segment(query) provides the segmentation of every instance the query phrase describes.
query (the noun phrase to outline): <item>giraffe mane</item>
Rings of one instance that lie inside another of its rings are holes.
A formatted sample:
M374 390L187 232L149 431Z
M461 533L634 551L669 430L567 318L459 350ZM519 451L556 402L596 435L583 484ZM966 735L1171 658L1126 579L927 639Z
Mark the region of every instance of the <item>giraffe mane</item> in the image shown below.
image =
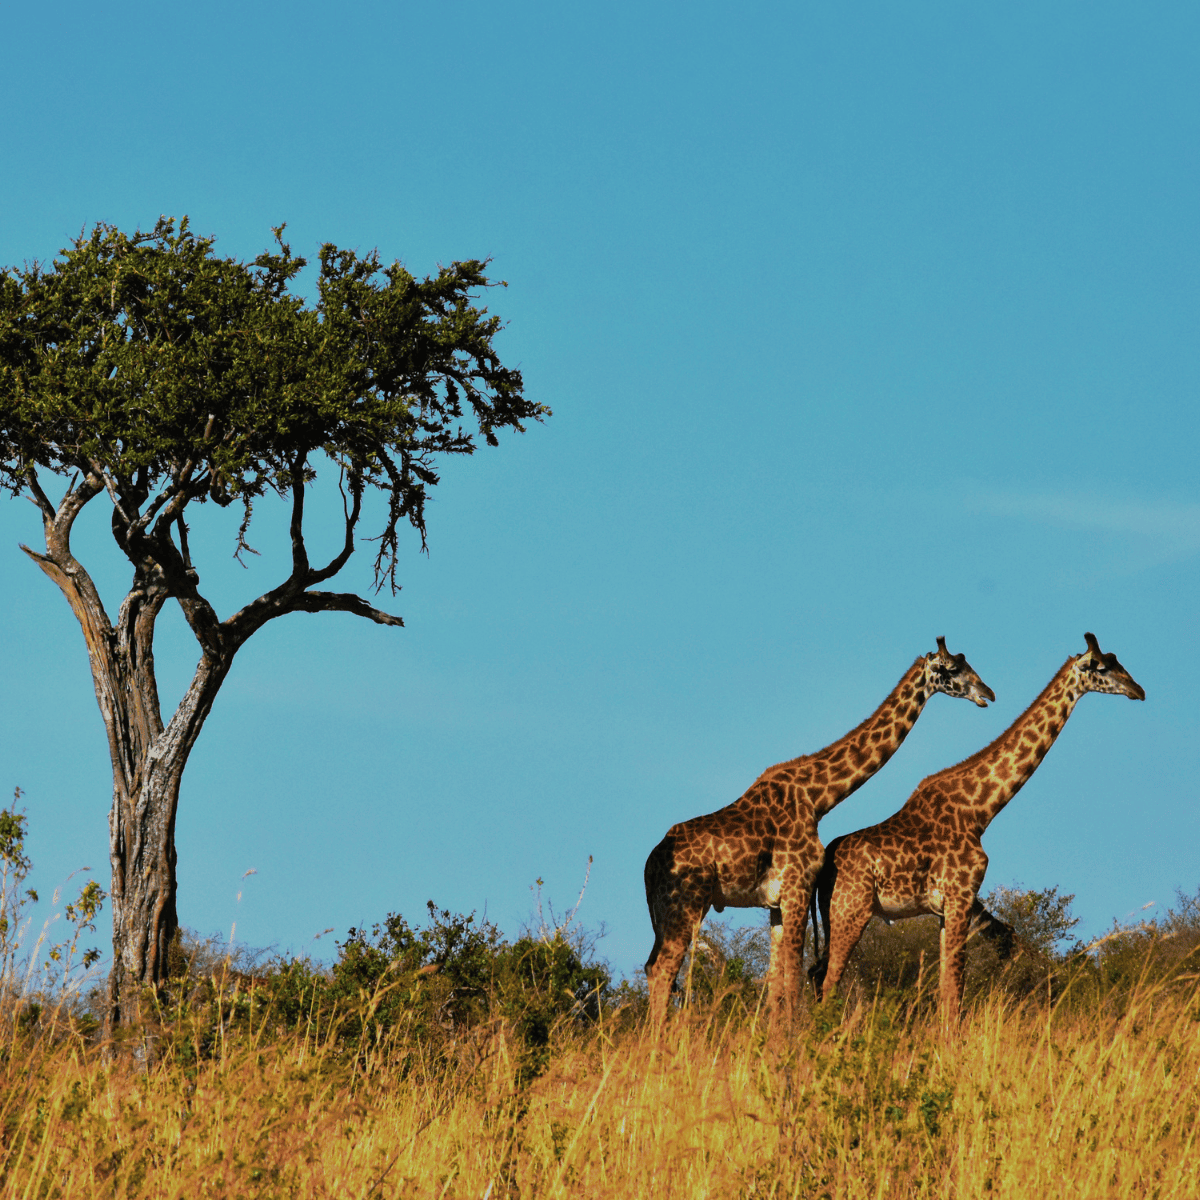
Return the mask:
M950 776L975 765L981 760L991 755L999 744L1005 739L1013 728L1022 721L1027 714L1041 703L1047 694L1064 673L1073 665L1077 656L1071 655L1037 696L1018 717L1013 720L996 738L982 748L958 763L927 776L918 786L918 791L934 780Z
M900 680L884 697L870 715L846 733L821 749L770 765L762 771L755 781L756 784L780 768L795 765L818 758L823 753L834 748L871 724L879 710L898 689L911 672L925 661L925 655L919 655L905 671Z

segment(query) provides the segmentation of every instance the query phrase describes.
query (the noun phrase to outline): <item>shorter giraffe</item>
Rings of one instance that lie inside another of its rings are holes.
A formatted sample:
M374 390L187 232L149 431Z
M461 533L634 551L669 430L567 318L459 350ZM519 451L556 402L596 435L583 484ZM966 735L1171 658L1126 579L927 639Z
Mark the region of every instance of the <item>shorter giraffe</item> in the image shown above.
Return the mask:
M1103 654L1093 634L1087 633L1085 653L1069 658L1032 705L993 743L961 763L924 779L899 812L877 825L836 838L830 845L815 888L814 907L819 909L825 935L827 957L810 971L822 996L830 993L843 975L848 958L874 914L890 920L935 913L941 920L940 995L943 1022L955 1019L961 1007L966 940L971 929L994 941L1003 958L1011 952L1013 929L986 911L977 896L989 861L980 841L986 827L1035 772L1084 692L1115 693L1143 701L1146 694L1112 654Z
M716 812L674 825L649 856L645 868L646 893L655 939L646 967L652 1020L660 1023L666 1015L673 986L694 931L711 907L720 913L726 907L768 907L771 915L771 959L768 977L768 997L772 1011L782 998L790 1006L800 995L803 944L812 889L825 854L817 835L817 822L881 768L903 741L930 697L937 692L970 700L983 708L996 697L960 654L951 655L940 636L936 652L918 657L874 715L823 750L769 767L737 801Z

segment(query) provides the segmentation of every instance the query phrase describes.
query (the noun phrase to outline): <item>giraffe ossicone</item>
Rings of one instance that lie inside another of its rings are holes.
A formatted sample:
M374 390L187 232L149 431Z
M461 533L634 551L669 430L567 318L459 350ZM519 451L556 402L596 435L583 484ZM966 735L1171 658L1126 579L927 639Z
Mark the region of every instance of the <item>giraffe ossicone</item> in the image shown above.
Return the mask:
M877 772L899 747L933 693L939 692L984 706L996 696L960 654L951 654L940 636L935 651L917 658L871 717L823 750L777 764L765 770L739 799L718 811L674 825L649 856L645 868L646 895L655 939L646 967L652 1019L659 1023L665 1017L676 978L694 933L710 908L761 907L771 910L771 957L767 993L773 1010L783 1000L790 1007L800 996L804 937L812 891L825 854L816 832L818 821Z
M1102 652L1094 635L1086 633L1086 652L1068 659L1026 711L997 739L964 761L924 779L898 812L876 825L837 838L829 845L814 896L826 942L825 956L810 972L822 997L830 993L843 975L849 956L874 914L893 921L930 913L941 918L940 999L943 1021L955 1020L961 1006L966 942L971 929L996 942L1002 957L1012 950L1013 929L986 911L977 897L989 862L980 840L989 824L1035 772L1084 693L1099 692L1145 700L1145 692L1113 655Z

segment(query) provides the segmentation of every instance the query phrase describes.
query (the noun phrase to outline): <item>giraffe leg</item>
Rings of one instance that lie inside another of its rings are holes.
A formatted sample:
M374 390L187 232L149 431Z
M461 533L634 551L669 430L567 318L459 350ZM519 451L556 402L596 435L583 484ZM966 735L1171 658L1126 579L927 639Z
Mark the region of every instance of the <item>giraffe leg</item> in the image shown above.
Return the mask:
M773 937L772 951L779 950L778 990L774 1011L780 1011L789 1021L795 1016L802 994L804 980L803 963L804 944L816 872L812 871L785 881L780 898L781 932L777 948Z
M851 886L844 874L829 900L829 931L827 935L827 959L823 979L818 979L818 999L823 999L833 994L845 970L850 954L858 943L873 913L873 887Z
M655 937L653 946L645 967L648 985L650 1018L654 1025L661 1026L666 1016L678 974L696 928L708 911L710 892L703 877L679 865L675 857L675 838L669 833L649 855L644 871L647 904Z
M659 907L656 916L656 941L646 966L649 995L650 1018L654 1024L661 1025L665 1019L679 972L696 930L707 912L707 905L690 897L690 900Z
M655 1015L656 995L655 981L658 971L658 965L664 946L664 932L655 921L654 926L654 942L650 953L644 967L647 980L649 1000L651 1014Z
M957 1022L960 1013L963 990L963 972L965 961L967 935L972 912L970 902L947 902L941 927L940 946L940 991L941 1013L943 1026L948 1027Z
M767 979L767 1001L768 1011L773 1013L780 1002L783 988L783 916L780 907L769 908L770 930L770 955Z
M690 934L679 935L681 931L672 931L673 936L664 937L656 955L646 965L649 994L650 1017L654 1024L661 1025L667 1014L671 994L690 941Z

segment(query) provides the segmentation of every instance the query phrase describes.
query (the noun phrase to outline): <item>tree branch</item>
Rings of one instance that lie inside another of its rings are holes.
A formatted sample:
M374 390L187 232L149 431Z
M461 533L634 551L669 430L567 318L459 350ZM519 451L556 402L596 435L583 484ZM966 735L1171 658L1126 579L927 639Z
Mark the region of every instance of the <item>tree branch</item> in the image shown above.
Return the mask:
M323 582L337 574L354 552L354 535L361 512L363 487L360 474L352 468L349 472L352 504L347 508L343 491L343 506L345 526L345 539L343 548L324 568L307 572L306 585Z
M404 622L401 617L389 614L373 607L360 597L351 593L334 593L305 591L297 598L292 610L305 612L342 611L367 618L380 624L403 627Z
M159 518L154 531L155 536L162 536L164 529L170 526L180 515L182 509L191 498L185 489L174 481L170 487L166 488L150 502L145 511L139 515L131 528L131 532L140 532L148 527L157 514L167 505L166 510Z
M359 596L352 594L303 591L290 579L283 584L253 601L221 623L220 632L231 654L267 622L292 612L344 611L386 625L403 626L403 619L375 609Z
M423 493L418 489L411 489L409 483L409 469L412 456L404 456L404 472L400 471L382 446L375 446L375 452L389 478L388 499L388 519L384 530L378 538L380 545L374 564L376 590L381 588L385 578L389 582L393 595L399 590L395 580L398 554L397 524L408 513L411 523L420 533L422 551L427 552L426 530L423 515Z
M56 510L41 486L34 465L30 464L26 470L26 476L34 501L41 511L44 521L54 521L56 514Z
M67 491L57 507L52 520L45 522L48 552L56 558L65 553L75 563L69 549L69 540L74 521L85 505L104 489L103 479L91 472L75 487Z
M183 565L182 555L176 550L179 560L179 569L172 581L171 592L178 603L186 621L205 654L213 660L221 659L229 650L224 637L223 626L210 602L200 594L196 581L198 577L196 571Z
M132 521L125 511L111 476L105 470L102 464L93 459L90 464L92 473L100 478L108 492L115 510L124 522L127 530L132 526Z
M198 579L198 575L193 566L189 546L187 525L181 512L176 518L177 527L179 531L180 541L180 551L185 572L194 581Z
M302 582L306 581L309 574L309 560L303 534L304 497L303 456L298 456L293 460L292 473L292 510L290 526L290 532L292 547L293 567L292 578Z

